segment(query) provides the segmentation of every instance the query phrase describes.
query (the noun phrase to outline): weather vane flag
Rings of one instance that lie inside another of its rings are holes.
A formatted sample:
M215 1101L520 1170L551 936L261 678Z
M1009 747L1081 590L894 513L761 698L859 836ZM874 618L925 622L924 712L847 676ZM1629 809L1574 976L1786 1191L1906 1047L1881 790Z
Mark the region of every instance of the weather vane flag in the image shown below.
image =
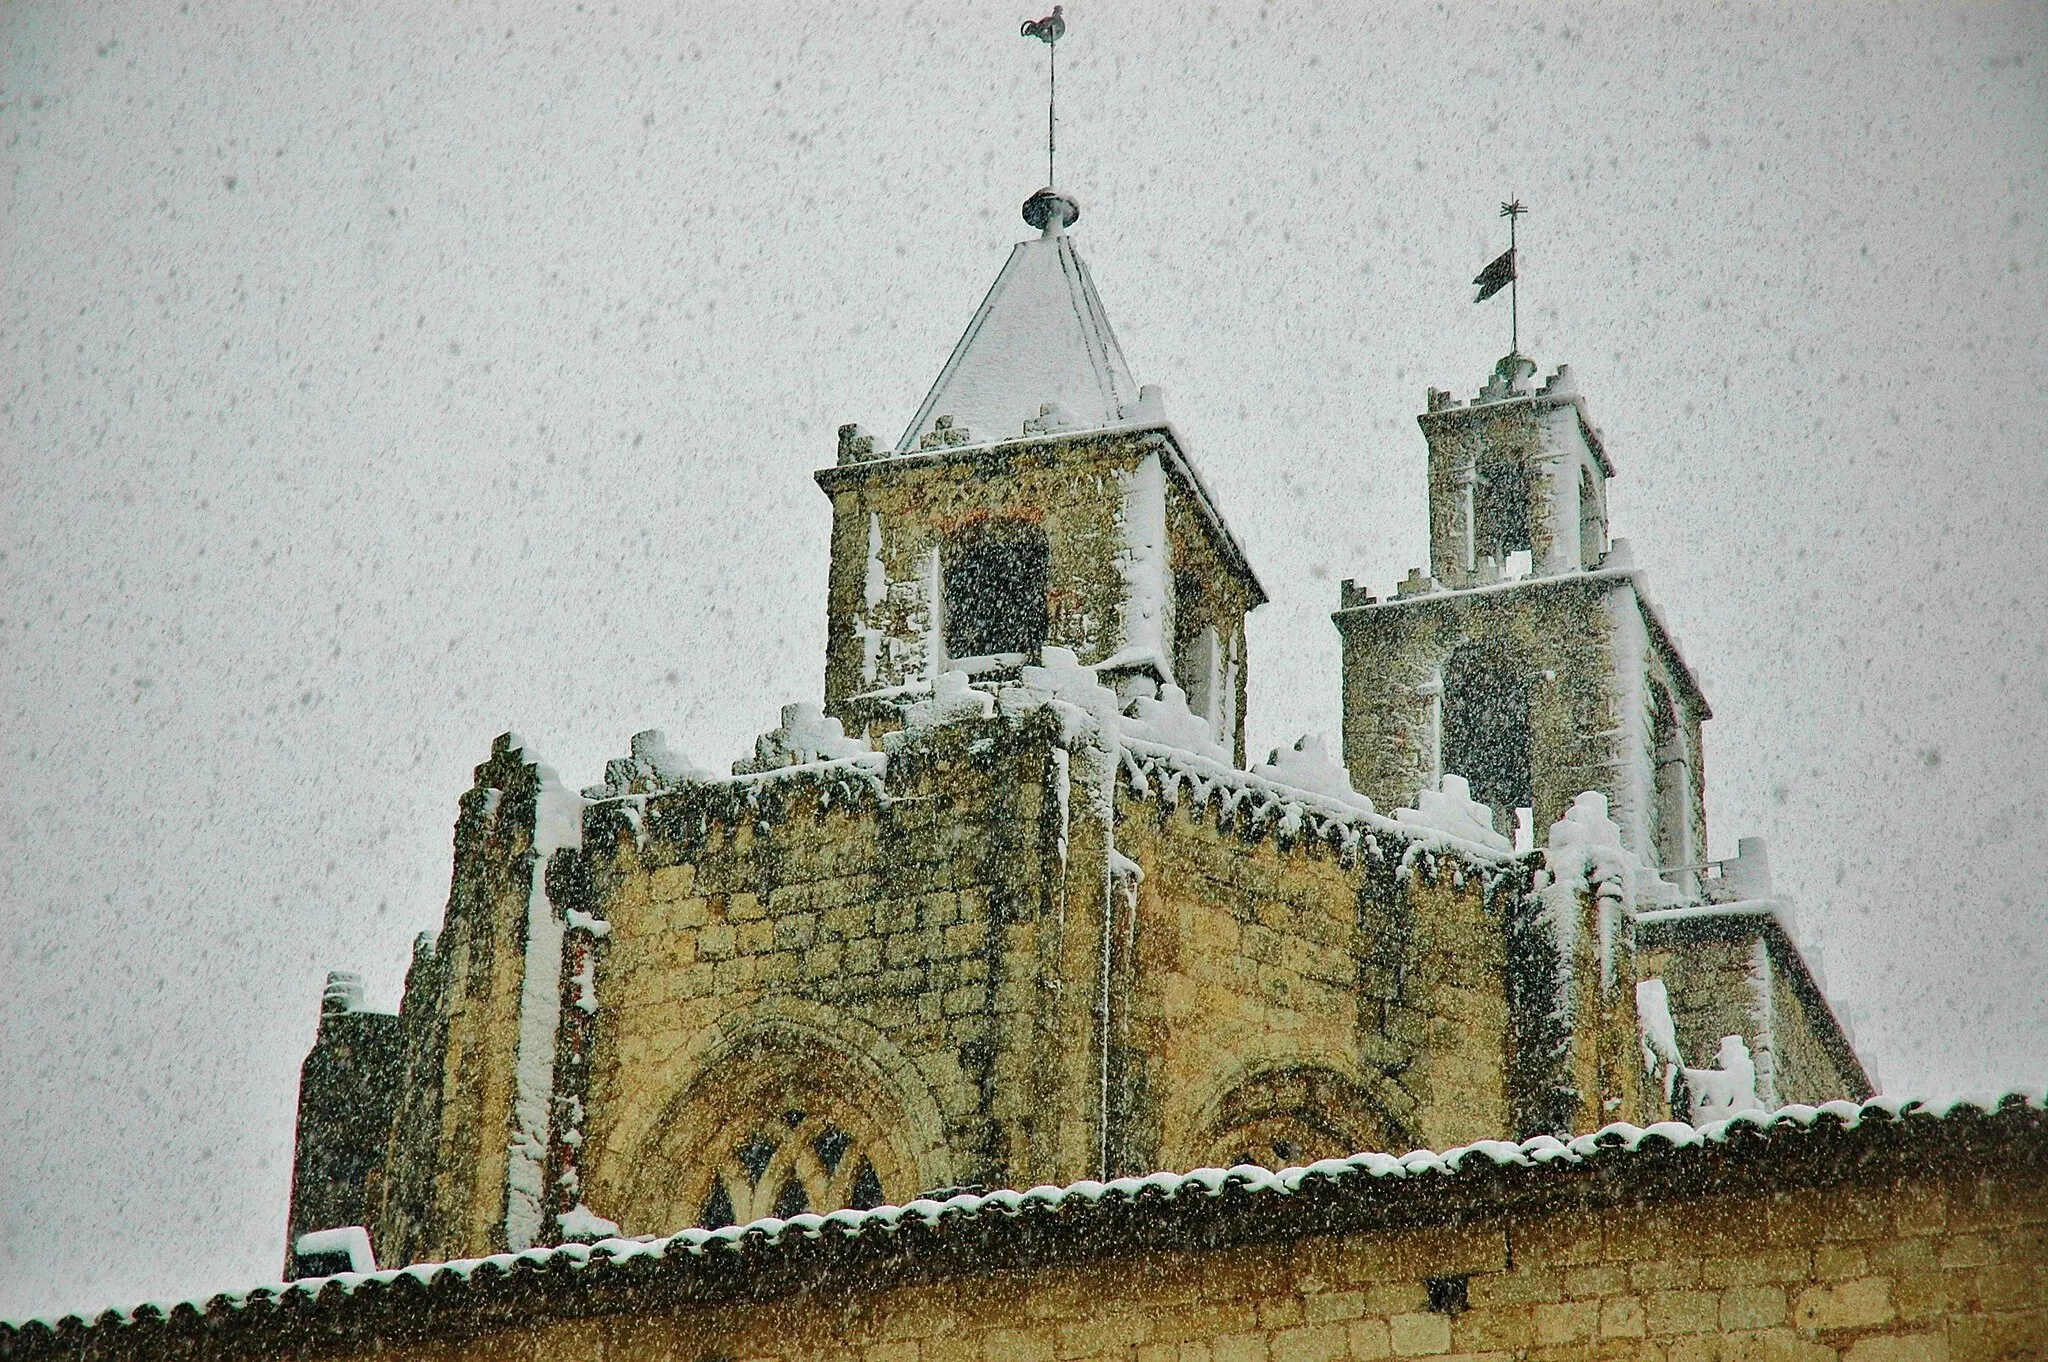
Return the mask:
M1518 333L1518 273L1516 235L1516 220L1529 211L1517 198L1500 205L1500 215L1508 218L1510 223L1510 249L1486 266L1472 281L1479 289L1474 303L1484 302L1505 287L1509 289L1511 301L1511 355L1519 354Z
M1054 157L1056 134L1056 44L1066 31L1062 6L1055 4L1050 15L1040 19L1023 21L1020 30L1022 36L1042 41L1048 48L1048 165L1047 188L1054 186Z

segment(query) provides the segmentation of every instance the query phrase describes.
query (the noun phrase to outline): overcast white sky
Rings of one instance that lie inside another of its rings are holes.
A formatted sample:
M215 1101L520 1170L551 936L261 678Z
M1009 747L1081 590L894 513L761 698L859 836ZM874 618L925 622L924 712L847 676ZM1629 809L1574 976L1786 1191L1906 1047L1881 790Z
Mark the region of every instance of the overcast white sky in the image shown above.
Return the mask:
M1016 238L1018 202L1042 181L1042 50L1017 38L1020 2L892 7L195 4L12 4L2 10L5 207L0 350L0 1317L253 1285L280 1270L296 1080L327 968L364 971L374 1004L393 1006L412 934L440 923L456 800L495 733L514 724L577 785L651 725L700 762L729 763L786 701L820 693L828 504L809 479L847 419L894 438ZM1504 306L1473 307L1466 282L1502 245L1497 202L1526 200L1524 350L1574 365L1620 469L1613 510L1717 707L1706 749L1713 855L1762 833L1874 1069L1895 1092L2042 1082L2048 730L2048 8L1223 6L1207 14L1075 0L1062 53L1062 180L1086 205L1077 235L1133 367L1165 400L1275 599L1253 622L1253 746L1338 728L1337 579L1389 585L1426 554L1421 406L1430 383L1470 394L1507 346Z

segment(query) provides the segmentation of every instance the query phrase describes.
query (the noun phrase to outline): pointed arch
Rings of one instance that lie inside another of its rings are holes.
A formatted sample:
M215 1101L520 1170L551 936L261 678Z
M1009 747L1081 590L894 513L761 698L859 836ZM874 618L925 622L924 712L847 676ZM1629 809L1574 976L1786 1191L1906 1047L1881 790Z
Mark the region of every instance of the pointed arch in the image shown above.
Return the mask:
M603 1204L590 1203L632 1233L666 1233L693 1225L906 1201L926 1189L955 1182L941 1108L913 1061L873 1027L823 1005L782 997L764 1001L724 1019L692 1039L674 1070L684 1076L665 1101L653 1096L608 1143L622 1163L594 1170L603 1185Z

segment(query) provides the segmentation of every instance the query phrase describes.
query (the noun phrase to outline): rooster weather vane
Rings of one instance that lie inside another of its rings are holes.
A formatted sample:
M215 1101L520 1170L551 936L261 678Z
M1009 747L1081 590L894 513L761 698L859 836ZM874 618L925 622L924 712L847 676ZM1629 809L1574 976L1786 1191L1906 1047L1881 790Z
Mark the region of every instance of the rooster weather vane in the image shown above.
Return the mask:
M1054 158L1056 135L1056 44L1066 31L1066 23L1063 17L1063 6L1055 4L1049 16L1035 20L1025 20L1020 27L1021 36L1042 41L1048 47L1048 168L1047 185L1050 189L1054 183Z

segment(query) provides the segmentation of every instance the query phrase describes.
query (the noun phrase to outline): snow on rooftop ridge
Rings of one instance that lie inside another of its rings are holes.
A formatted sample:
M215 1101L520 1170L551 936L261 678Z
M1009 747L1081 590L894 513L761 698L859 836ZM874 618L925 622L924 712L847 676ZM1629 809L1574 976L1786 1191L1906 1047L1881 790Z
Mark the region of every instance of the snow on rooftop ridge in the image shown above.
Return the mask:
M1050 225L1039 238L1018 242L896 447L898 455L926 448L1009 439L1035 431L1099 429L1123 423L1141 395L1109 323L1089 273L1063 229Z
M522 1264L538 1267L565 1262L572 1272L594 1263L616 1263L638 1258L699 1257L749 1241L820 1240L831 1230L846 1237L914 1222L935 1230L989 1212L1011 1217L1035 1207L1055 1210L1070 1202L1092 1204L1242 1193L1288 1196L1313 1183L1339 1183L1358 1177L1401 1180L1462 1174L1466 1166L1570 1167L1651 1147L1704 1148L1786 1130L1812 1130L1828 1120L1842 1129L2018 1111L2048 1112L2048 1093L2038 1086L1925 1099L1893 1096L1746 1112L1698 1126L1672 1121L1641 1127L1621 1122L1564 1141L1546 1134L1518 1142L1483 1140L1439 1151L1417 1150L1397 1157L1373 1151L1274 1171L1253 1164L1096 1181L912 1201L903 1205L764 1219L716 1230L686 1229L670 1235L608 1238L594 1244L572 1243L477 1258L307 1279L178 1302L108 1309L91 1320L77 1314L0 1322L0 1330L29 1331L121 1326L187 1311L200 1315L238 1311L295 1295L327 1300L406 1278L424 1285L446 1277L466 1282L487 1267L499 1276Z

